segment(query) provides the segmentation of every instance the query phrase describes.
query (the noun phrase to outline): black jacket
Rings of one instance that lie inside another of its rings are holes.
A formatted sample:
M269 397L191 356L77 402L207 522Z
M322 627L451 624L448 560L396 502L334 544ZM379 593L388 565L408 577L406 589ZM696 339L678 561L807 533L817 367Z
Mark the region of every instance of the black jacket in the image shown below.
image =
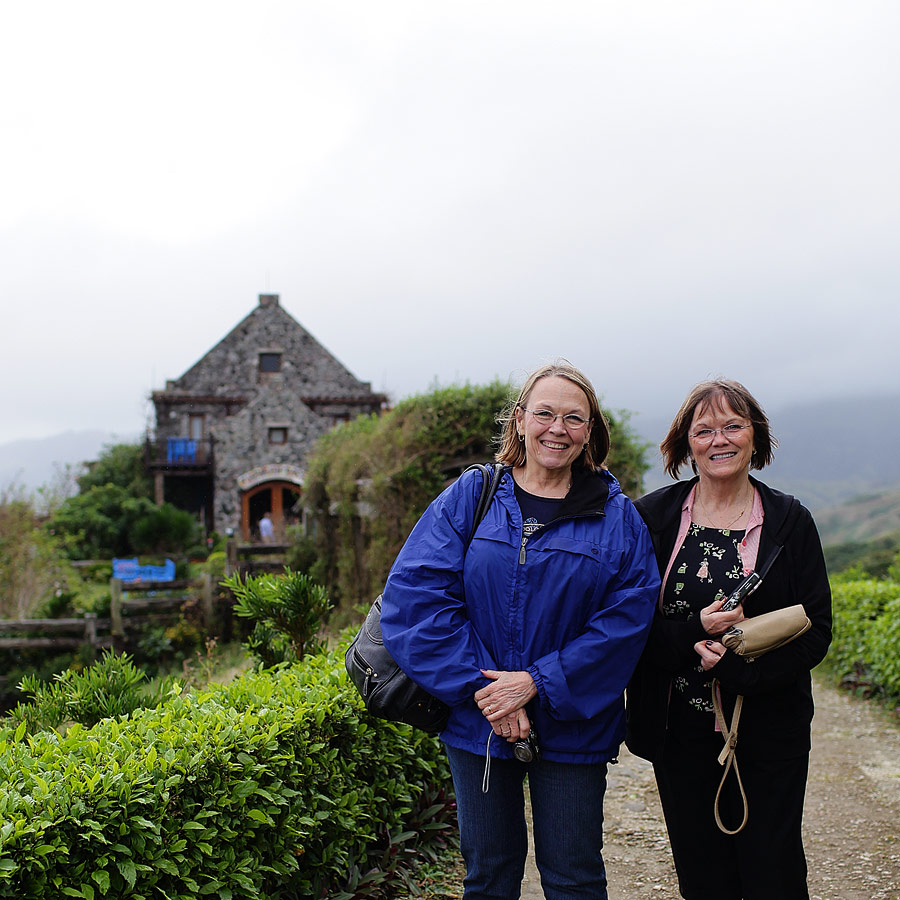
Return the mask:
M759 492L765 513L756 566L762 566L777 544L784 546L760 588L745 602L745 614L749 617L802 602L813 625L802 637L751 662L729 651L706 676L719 678L728 721L737 693L745 696L739 729L739 752L744 758L779 759L808 753L813 706L810 670L824 658L831 640L831 596L820 540L810 513L794 498L751 478L751 482ZM672 673L698 659L692 645L708 637L698 619L682 622L663 618L657 607L650 638L627 690L627 745L634 754L652 761L659 755L665 734ZM634 504L648 526L661 573L665 573L678 533L684 501L697 478L665 487L641 498Z

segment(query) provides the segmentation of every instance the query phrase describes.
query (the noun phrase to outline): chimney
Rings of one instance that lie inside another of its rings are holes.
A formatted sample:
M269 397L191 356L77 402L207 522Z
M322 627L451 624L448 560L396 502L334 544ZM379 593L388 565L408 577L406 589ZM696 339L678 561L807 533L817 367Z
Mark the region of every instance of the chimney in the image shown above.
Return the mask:
M279 306L279 294L259 294L259 307Z

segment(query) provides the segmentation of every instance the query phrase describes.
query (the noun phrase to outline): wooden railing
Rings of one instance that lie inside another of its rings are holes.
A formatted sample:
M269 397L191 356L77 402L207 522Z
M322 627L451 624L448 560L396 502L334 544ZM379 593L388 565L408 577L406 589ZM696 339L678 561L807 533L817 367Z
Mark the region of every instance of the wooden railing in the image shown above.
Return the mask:
M189 587L196 586L196 582L181 580L162 582L133 582L125 583L116 578L110 580L111 601L110 614L111 625L110 629L114 647L121 647L128 643L131 632L141 631L148 626L172 624L180 618L183 604L198 599L205 628L208 634L216 634L220 625L216 612L213 595L210 573L202 573L199 589L196 593L184 593ZM159 596L129 597L125 594L154 593Z
M243 577L249 574L283 573L285 561L285 557L290 545L273 543L238 543L236 539L230 537L226 544L226 577L236 573Z
M0 649L8 650L33 649L75 649L86 644L95 649L99 649L112 646L112 637L110 633L111 620L107 618L99 618L93 613L88 613L82 618L13 620L0 620L0 635L17 634L22 635L16 637L0 636Z
M143 582L124 583L116 577L110 580L111 605L109 618L100 618L93 612L79 618L0 620L0 650L44 649L49 650L74 650L86 644L95 650L109 648L124 649L133 637L149 626L171 624L178 620L185 602L198 601L207 634L218 634L221 625L215 604L210 576L205 572L198 585L195 581ZM132 596L157 592L157 596Z

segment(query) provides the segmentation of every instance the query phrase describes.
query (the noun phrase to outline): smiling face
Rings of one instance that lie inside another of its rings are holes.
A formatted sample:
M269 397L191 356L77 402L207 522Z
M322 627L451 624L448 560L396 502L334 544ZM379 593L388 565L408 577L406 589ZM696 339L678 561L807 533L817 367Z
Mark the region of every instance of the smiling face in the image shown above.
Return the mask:
M714 397L711 402L696 408L689 431L690 436L702 429L714 429L718 431L712 441L706 443L689 436L689 446L700 478L727 480L748 475L753 449L754 431L752 427L743 429L735 436L725 437L721 430L728 425L751 425L750 420L736 414L724 397Z
M564 425L561 416L574 414L588 421L591 415L588 398L582 389L566 378L558 376L549 376L538 380L523 405L529 411L547 410L557 416L551 424L543 424L521 406L516 409L516 427L519 434L525 436L526 468L533 466L555 471L568 471L581 453L591 434L591 423L579 429L571 429Z

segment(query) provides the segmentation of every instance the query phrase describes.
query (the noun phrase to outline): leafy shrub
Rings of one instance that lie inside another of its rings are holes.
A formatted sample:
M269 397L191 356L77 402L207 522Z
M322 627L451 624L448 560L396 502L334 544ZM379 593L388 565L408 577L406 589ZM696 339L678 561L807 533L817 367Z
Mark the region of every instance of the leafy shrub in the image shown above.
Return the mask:
M184 551L198 540L200 528L198 523L190 513L179 509L168 502L152 509L139 517L129 526L128 535L132 547L136 553L158 553ZM200 548L200 552L205 554L205 548Z
M851 570L832 579L833 639L826 662L829 668L846 683L860 685L869 690L878 690L900 697L900 668L896 649L900 644L900 583L890 580L879 580L860 577L860 572Z
M100 660L83 670L69 669L55 676L52 682L47 683L35 675L26 676L20 685L20 691L31 699L17 705L10 715L11 721L26 723L29 732L58 727L67 722L75 722L90 726L107 717L124 715L146 706L156 707L172 688L171 683L163 683L153 692L147 691L146 674L134 665L130 657L105 651Z
M304 534L300 525L291 525L286 530L286 541L288 545L285 555L285 565L295 571L311 574L310 570L315 563L317 558L315 540L312 536Z
M50 527L63 541L70 559L91 559L130 556L147 552L178 552L197 541L199 527L193 516L167 503L159 507L146 497L132 495L123 487L112 483L92 486L85 492L66 500L53 514Z
M226 560L226 552L217 550L210 553L204 562L200 567L200 571L209 573L214 581L218 581L224 576Z
M356 692L347 681L340 648L332 654L310 657L301 665L245 675L224 688L173 698L157 709L138 709L125 719L107 719L88 729L75 724L63 735L45 731L25 740L25 724L0 734L0 777L7 787L0 797L0 898L106 897L240 900L261 897L367 897L389 871L403 865L404 853L418 839L410 836L411 824L424 840L435 838L452 818L446 762L436 739L405 726L368 719Z
M268 667L278 663L300 661L306 654L320 651L325 644L318 636L324 619L331 607L326 591L305 574L293 572L286 567L284 575L267 574L256 576L248 575L245 582L238 573L221 583L237 597L233 612L238 616L254 620L255 626L247 641L248 648Z
M900 584L894 584L894 597L886 602L880 614L874 622L866 637L866 658L870 661L869 670L871 679L887 696L900 698L900 636Z
M0 681L0 708L5 714L19 703L26 699L20 689L26 678L31 677L40 682L51 683L57 674L68 669L79 671L94 663L94 649L86 644L82 644L75 652L68 651L49 655L44 648L32 648L0 651L0 671L3 677Z

